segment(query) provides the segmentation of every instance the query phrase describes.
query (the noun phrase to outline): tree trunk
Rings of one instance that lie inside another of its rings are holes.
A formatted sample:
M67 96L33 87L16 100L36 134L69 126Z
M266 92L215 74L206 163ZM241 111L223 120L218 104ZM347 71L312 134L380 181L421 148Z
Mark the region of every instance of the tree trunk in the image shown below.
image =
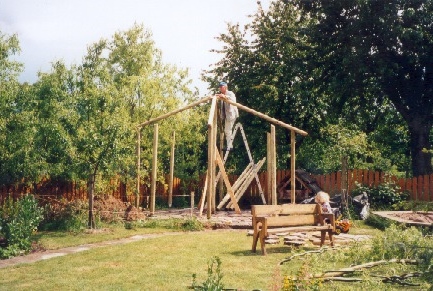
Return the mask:
M429 141L429 135L432 128L432 121L428 120L427 122L424 118L414 118L408 123L410 139L411 160L413 172L414 177L433 173L432 160L431 145Z
M89 209L88 229L93 229L95 228L95 224L93 212L94 190L95 180L95 176L94 174L90 174L88 180L88 186L87 193L88 191Z

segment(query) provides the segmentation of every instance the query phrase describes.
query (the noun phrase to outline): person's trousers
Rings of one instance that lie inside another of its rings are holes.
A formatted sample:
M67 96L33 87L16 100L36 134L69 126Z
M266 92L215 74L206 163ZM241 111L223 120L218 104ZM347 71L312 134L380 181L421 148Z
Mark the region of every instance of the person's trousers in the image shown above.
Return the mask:
M236 120L237 119L226 119L225 122L224 133L225 133L227 149L231 148L233 146L229 146L229 144L230 138L231 140L233 126Z

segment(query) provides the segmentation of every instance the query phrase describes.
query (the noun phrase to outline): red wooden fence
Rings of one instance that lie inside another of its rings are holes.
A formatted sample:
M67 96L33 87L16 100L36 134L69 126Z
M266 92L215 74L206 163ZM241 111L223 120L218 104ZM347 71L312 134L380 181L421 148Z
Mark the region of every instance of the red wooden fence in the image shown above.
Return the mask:
M399 186L402 191L408 191L412 200L425 201L433 201L433 174L410 178L397 178L392 176L388 176L381 172L368 170L352 170L348 172L348 194L356 187L356 183L368 186L376 186L384 182L392 182ZM8 194L17 197L29 193L34 194L42 198L49 198L73 200L76 199L87 199L86 195L86 187L74 182L58 182L44 181L36 185L18 185L4 186L0 187L0 200L2 201ZM341 172L336 172L323 175L313 175L320 187L331 195L341 193ZM174 196L189 196L191 191L195 191L196 195L200 195L204 185L205 175L202 175L199 180L189 185L183 185L180 179L174 178L173 193ZM121 200L133 203L135 200L135 187L132 189L127 189L126 185L115 180L113 189L108 193ZM246 198L251 198L260 199L259 189L254 179L245 193ZM268 202L270 193L267 193L267 172L261 172L258 175L266 199ZM156 195L166 199L168 195L168 188L166 183L157 183ZM147 200L150 194L150 186L143 184L140 189L140 202ZM290 170L277 170L277 184L287 176L290 176ZM229 178L232 184L238 177L232 174Z

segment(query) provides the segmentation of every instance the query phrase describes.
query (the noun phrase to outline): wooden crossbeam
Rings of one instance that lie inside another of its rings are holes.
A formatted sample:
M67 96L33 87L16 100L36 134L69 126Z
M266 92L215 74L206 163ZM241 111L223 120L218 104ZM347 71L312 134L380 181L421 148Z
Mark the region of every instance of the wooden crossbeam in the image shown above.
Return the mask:
M220 168L221 173L226 186L227 190L229 194L235 209L236 213L240 214L241 212L238 204L235 197L234 192L231 185L225 170L223 162L217 150L216 151L216 160L217 164Z
M263 165L266 159L267 158L264 158L260 161L259 161L257 165L254 165L249 173L246 177L244 182L243 182L241 186L237 192L235 192L235 197L236 201L240 201L239 200L245 192L252 181L257 174L257 173ZM227 208L231 208L232 207L232 203L230 201L229 204L228 203Z

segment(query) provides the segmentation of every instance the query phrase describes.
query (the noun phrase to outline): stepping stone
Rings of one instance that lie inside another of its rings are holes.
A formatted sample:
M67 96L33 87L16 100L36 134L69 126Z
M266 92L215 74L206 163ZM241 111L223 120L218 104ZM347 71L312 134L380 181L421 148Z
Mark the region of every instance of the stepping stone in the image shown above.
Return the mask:
M305 241L293 240L285 240L284 243L286 245L296 246L300 246L305 244Z
M277 238L277 239L272 238L268 239L270 238L266 239L265 238L265 243L268 244L277 244L281 241Z
M284 241L304 241L304 243L307 239L308 238L304 238L295 236L286 236L285 238L284 236Z

